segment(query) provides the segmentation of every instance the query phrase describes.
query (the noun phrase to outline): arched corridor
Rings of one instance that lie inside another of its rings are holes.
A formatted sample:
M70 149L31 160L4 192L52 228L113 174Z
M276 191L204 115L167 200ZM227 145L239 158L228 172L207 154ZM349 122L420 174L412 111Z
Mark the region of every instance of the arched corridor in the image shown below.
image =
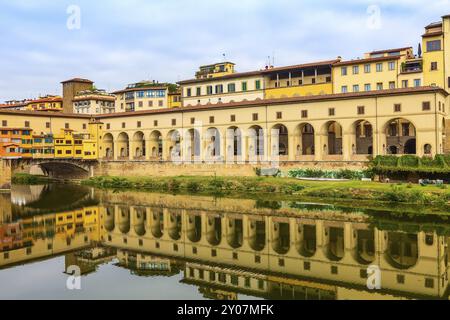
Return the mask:
M315 132L314 128L311 124L307 123L299 124L296 129L295 134L296 157L307 156L315 155Z
M289 133L287 127L280 124L276 124L271 130L270 140L271 148L271 157L287 157L289 154Z
M150 152L150 159L156 161L162 160L163 154L163 144L162 135L160 131L153 131L150 136L149 144Z
M127 133L123 132L119 134L117 141L117 146L119 154L118 155L118 159L121 160L128 160L129 158L130 145L129 141L129 137Z
M112 135L113 134L107 133L103 136L103 143L104 155L104 159L109 160L113 160L114 158L114 139Z
M334 121L330 121L332 122L328 122L325 126L325 129L327 137L327 143L324 147L325 154L332 155L342 155L343 153L343 133L342 126L338 123Z
M371 155L374 153L373 132L373 128L370 122L364 120L360 120L355 123L353 127L353 132L355 141L352 144L352 154L363 155Z
M405 119L398 118L390 121L385 125L386 143L383 145L386 149L386 153L394 155L399 154L416 154L417 150L417 146L416 131L415 126L409 121Z
M133 148L133 159L136 160L141 160L145 159L146 152L145 145L145 137L143 132L139 131L134 134L132 142Z

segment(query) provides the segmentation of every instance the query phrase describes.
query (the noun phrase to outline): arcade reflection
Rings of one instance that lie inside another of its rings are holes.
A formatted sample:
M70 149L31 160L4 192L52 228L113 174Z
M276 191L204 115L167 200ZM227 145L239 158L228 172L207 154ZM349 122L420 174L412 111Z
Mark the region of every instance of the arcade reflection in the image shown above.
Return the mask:
M109 264L129 270L131 275L147 277L182 276L179 286L196 286L201 297L211 299L238 299L241 295L269 299L449 299L448 250L450 224L375 219L374 217L354 210L347 211L329 206L318 206L284 202L279 204L277 209L262 206L254 200L201 197L127 192L117 193L72 186L15 186L11 195L0 194L0 272L20 265L47 260L57 256L65 256L66 266L77 264L85 275L98 271L98 265ZM376 264L381 270L381 289L373 291L367 288L367 267ZM61 192L73 195L68 202L57 204L57 210L49 211L49 203L61 198ZM175 289L173 299L177 298Z

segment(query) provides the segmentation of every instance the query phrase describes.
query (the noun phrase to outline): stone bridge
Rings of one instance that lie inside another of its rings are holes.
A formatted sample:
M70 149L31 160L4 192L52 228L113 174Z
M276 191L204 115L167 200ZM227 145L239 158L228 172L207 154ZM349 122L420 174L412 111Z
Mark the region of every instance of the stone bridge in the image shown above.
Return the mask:
M91 161L71 159L1 159L0 174L0 189L9 190L11 185L11 178L15 173L40 174L53 179L84 179L94 176L94 169L98 163L97 161Z

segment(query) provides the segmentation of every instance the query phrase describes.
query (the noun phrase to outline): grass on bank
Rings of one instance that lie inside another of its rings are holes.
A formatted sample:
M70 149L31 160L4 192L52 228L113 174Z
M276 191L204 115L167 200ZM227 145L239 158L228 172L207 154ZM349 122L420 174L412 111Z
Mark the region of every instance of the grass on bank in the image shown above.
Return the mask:
M155 192L169 192L174 193L184 191L191 193L222 194L233 193L258 194L285 195L291 196L293 195L312 198L348 200L360 200L377 201L436 206L450 209L450 190L445 186L423 186L411 184L387 184L371 182L354 181L330 182L302 181L290 178L240 177L200 177L180 176L178 177L98 177L83 181L83 184L101 188L116 189L137 189Z
M39 176L28 174L14 174L12 177L11 181L13 184L22 185L31 185L44 184L48 183L52 181L50 178L43 176Z

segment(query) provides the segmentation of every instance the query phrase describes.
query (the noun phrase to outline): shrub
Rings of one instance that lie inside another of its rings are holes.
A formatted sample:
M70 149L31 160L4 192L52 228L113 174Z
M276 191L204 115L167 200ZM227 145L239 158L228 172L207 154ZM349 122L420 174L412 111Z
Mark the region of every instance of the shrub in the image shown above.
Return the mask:
M201 187L201 186L198 182L194 181L190 181L187 185L187 190L191 192L196 193L200 191Z

